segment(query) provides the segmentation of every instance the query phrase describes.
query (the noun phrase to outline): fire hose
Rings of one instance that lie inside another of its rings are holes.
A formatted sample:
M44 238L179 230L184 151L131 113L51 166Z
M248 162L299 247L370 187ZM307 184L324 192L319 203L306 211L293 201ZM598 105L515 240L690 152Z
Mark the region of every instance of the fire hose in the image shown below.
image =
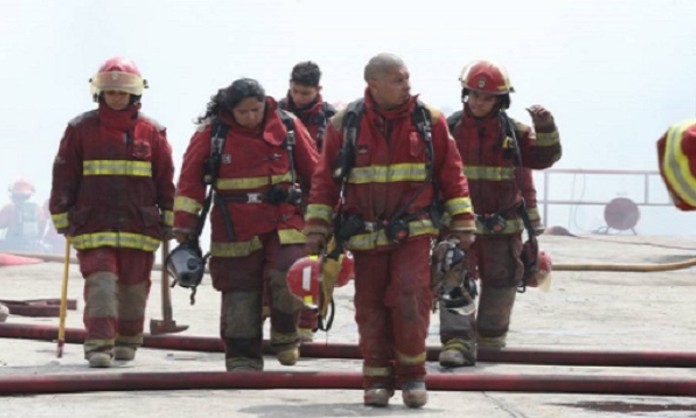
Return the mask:
M539 348L509 348L499 349L478 347L478 360L484 362L549 365L643 367L683 367L690 368L696 366L696 352L663 350L641 351L558 350ZM143 347L149 348L204 352L225 352L220 338L195 336L144 335ZM341 343L303 343L301 347L301 356L308 358L327 358L362 359L358 345ZM57 334L57 327L26 324L16 324L2 323L0 327L0 338L14 338L53 341ZM86 334L83 329L67 328L65 338L66 343L82 344ZM440 351L440 347L429 347L427 351L427 360L437 361ZM264 344L264 354L273 354L269 344L266 340Z
M176 390L237 389L362 389L363 376L356 372L245 372L239 373L217 372L155 372L149 373L56 374L52 375L10 376L0 377L0 395L110 391ZM426 384L430 390L445 391L508 391L558 393L580 393L666 396L696 396L696 379L676 378L653 378L629 376L598 376L582 375L574 376L507 374L494 375L474 374L444 374L436 373L425 376Z

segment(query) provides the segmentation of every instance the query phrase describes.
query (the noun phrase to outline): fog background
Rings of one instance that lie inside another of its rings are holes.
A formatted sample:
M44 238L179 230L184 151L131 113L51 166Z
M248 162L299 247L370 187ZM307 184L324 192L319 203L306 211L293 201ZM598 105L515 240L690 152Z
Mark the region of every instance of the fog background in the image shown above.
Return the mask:
M527 123L531 122L523 108L539 102L553 111L561 133L565 155L555 168L657 170L655 142L670 124L696 115L696 2L689 0L590 0L570 2L498 0L485 2L364 0L345 2L312 0L198 1L0 0L0 84L2 88L0 135L0 187L23 175L37 186L36 202L44 202L50 191L51 165L68 120L94 107L87 82L105 59L118 54L133 59L151 85L143 97L143 111L167 126L177 168L194 128L193 120L203 112L211 95L239 77L256 77L275 98L285 95L291 66L300 61L314 60L323 70L324 97L328 102L348 101L363 95L362 70L368 59L379 52L392 52L402 57L410 68L413 92L448 113L460 108L458 76L464 64L474 59L494 59L506 65L515 88L510 115ZM558 175L549 185L552 199L608 200L619 195L643 202L644 178L637 176ZM692 234L696 225L696 216L668 208L642 208L637 231L642 234ZM553 206L549 210L548 225L561 225L578 233L601 228L603 206ZM649 181L651 202L668 202L662 183L655 175ZM537 174L538 188L542 197L543 177Z

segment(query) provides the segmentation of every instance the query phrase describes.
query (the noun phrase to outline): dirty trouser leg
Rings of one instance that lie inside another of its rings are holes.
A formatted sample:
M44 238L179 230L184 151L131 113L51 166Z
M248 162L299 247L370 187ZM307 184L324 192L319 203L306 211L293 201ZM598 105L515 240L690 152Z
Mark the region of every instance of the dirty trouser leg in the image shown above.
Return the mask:
M129 249L120 249L117 251L119 272L118 285L118 316L116 346L123 346L136 349L142 345L146 305L151 285L151 272L154 261L154 252Z
M477 238L477 245L479 249L479 269L481 276L481 292L479 301L477 323L478 341L480 346L504 347L506 343L506 337L510 324L512 311L516 294L516 287L523 274L523 266L519 257L522 245L520 234L502 236Z
M210 270L214 288L222 292L222 297L220 317L220 334L225 347L226 366L228 370L239 369L251 369L262 370L263 366L262 349L262 331L261 308L263 265L264 254L262 250L258 250L245 257L225 257L213 256L210 261Z
M385 303L391 312L392 333L396 363L395 373L399 383L418 381L423 379L425 375L426 347L432 300L432 293L430 287L430 237L424 236L406 240L399 244L391 253L389 261L389 284L386 291Z
M84 343L84 351L86 359L93 352L106 352L111 353L116 335L116 325L118 310L116 283L117 279L117 262L116 249L103 247L91 250L79 251L77 255L80 263L80 269L85 281L83 293L85 304L83 319L86 330L86 335Z
M360 337L359 344L363 358L363 385L365 389L376 387L383 387L393 391L394 386L393 369L393 341L390 312L385 305L386 290L389 283L388 263L390 256L389 252L354 251L355 269L355 295L354 300L356 320Z
M271 348L276 352L281 363L289 365L294 362L290 359L286 362L281 353L292 353L296 350L300 343L297 327L300 311L303 306L289 290L286 279L287 271L296 260L306 255L305 244L295 244L281 245L277 234L273 233L265 242L266 253L265 270L265 275L270 291Z

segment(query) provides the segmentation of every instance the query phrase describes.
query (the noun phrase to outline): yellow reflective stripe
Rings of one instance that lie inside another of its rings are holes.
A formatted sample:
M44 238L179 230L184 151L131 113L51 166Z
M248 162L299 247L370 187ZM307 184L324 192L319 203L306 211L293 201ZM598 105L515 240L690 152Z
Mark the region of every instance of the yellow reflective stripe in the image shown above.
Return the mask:
M377 247L390 245L391 243L387 238L384 229L380 229L380 230L373 232L358 234L352 236L347 244L347 249L358 250L366 250L373 249ZM412 237L424 235L437 235L438 231L437 229L433 227L432 222L428 219L426 219L413 221L408 223L409 231L409 237Z
M296 229L279 229L278 232L279 240L280 244L286 245L287 244L302 244L306 243L306 236L300 231Z
M392 369L389 367L375 367L363 366L362 371L363 376L378 377L390 377L392 374Z
M377 183L399 182L406 181L424 181L427 174L427 170L425 164L421 163L401 163L403 164L385 165L378 165L353 168L348 179L348 183L356 184Z
M292 182L292 175L289 171L282 174L270 176L256 177L224 178L220 178L217 180L216 187L220 190L242 190L255 189L266 186L286 182Z
M84 352L87 353L91 352L106 346L113 346L116 340L112 339L85 339L83 345Z
M511 180L515 178L515 167L483 166L465 166L463 170L466 177L470 180L481 180L496 181Z
M461 214L469 213L473 214L473 208L471 200L469 197L460 197L456 198L450 199L445 202L445 209L449 214L453 216Z
M328 223L332 223L332 217L333 211L331 207L327 205L321 204L309 204L306 209L305 218L307 220L313 220L315 219L324 221Z
M115 342L115 346L116 345L141 346L144 338L142 333L135 336L126 336L118 335Z
M55 228L59 229L62 228L67 228L69 225L68 215L67 211L62 213L50 215Z
M533 208L527 208L527 212L529 217L531 221L535 221L540 220L540 214L538 210L539 209L535 207Z
M72 243L75 249L80 250L93 249L101 247L112 247L136 249L146 251L155 251L159 246L160 240L149 236L135 233L123 232L97 232L99 233L82 234L72 238Z
M696 206L696 180L691 172L689 160L683 151L682 142L683 137L686 130L696 123L696 119L691 119L681 123L673 125L669 128L666 137L665 151L663 161L663 170L666 178L676 194L682 200L692 206Z
M423 352L414 356L410 356L395 350L396 359L400 364L411 365L415 365L424 364L426 360L426 352Z
M151 177L152 173L152 166L150 162L125 160L85 160L83 163L83 175L87 176L92 175L113 175L136 176Z
M495 233L489 230L477 219L476 222L476 234L483 235L492 235L509 234L521 232L524 230L524 225L522 220L518 218L514 219L505 219L505 226L502 231L496 232Z
M202 204L195 200L191 198L184 196L176 196L174 200L174 211L180 211L190 213L196 215L202 210Z
M174 219L173 211L169 210L163 210L162 213L163 224L166 226L172 226L173 224L173 217Z
M212 242L210 252L211 256L226 257L242 257L250 255L253 252L262 249L263 246L258 236L254 236L251 240L242 242Z
M545 132L536 132L536 145L541 147L554 146L560 142L560 138L558 130L553 130L555 131L547 133Z

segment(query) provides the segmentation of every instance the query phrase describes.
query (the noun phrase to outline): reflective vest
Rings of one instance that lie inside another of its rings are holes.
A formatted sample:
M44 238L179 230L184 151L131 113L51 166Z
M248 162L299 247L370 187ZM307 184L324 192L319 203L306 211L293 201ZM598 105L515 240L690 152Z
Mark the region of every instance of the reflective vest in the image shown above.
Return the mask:
M696 119L690 119L685 121L672 125L658 141L658 162L661 175L676 207L685 211L696 210Z

